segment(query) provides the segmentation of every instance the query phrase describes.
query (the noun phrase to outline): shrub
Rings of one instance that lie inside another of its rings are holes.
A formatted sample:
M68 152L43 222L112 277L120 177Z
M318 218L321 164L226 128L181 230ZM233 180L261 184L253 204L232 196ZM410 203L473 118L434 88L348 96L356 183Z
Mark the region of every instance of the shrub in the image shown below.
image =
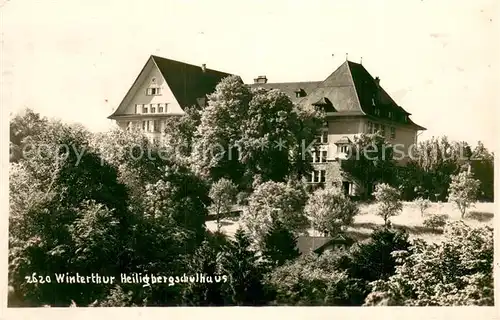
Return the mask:
M449 218L449 216L445 214L436 214L428 217L423 221L423 225L428 228L431 228L435 230L442 230L446 224L446 223Z
M340 256L333 254L326 254L319 256L311 254L302 257L294 261L277 268L267 275L267 283L274 288L276 299L275 303L279 305L316 306L322 306L329 305L334 306L361 305L368 292L365 282L350 278L345 271L338 270L332 267L337 259L343 259L344 256Z
M445 228L443 243L427 243L422 240L416 240L408 250L394 253L397 263L396 272L387 280L379 280L372 283L372 291L366 299L365 305L389 305L424 306L494 305L493 274L493 227L471 228L461 221L448 224Z

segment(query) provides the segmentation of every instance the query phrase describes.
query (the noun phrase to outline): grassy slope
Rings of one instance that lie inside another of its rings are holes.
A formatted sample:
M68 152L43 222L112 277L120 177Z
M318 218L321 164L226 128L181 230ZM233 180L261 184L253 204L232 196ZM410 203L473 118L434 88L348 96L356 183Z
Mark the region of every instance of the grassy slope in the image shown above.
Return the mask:
M411 238L422 238L428 241L440 241L442 238L442 234L424 227L422 223L425 217L421 217L419 209L410 202L405 202L401 214L391 218L392 223L397 227L408 229ZM376 204L362 204L360 207L361 214L356 216L354 224L349 228L348 233L352 236L360 240L367 238L375 226L383 225L383 219L375 214ZM464 220L468 225L475 226L486 225L493 226L493 221L494 203L477 203L474 208L471 208ZM460 212L449 203L432 203L432 206L426 210L426 216L439 213L448 215L451 221L460 220ZM239 222L228 219L224 219L222 230L231 237L239 226ZM207 221L207 227L211 230L215 230L216 226L215 221ZM309 234L314 235L313 231L310 229Z

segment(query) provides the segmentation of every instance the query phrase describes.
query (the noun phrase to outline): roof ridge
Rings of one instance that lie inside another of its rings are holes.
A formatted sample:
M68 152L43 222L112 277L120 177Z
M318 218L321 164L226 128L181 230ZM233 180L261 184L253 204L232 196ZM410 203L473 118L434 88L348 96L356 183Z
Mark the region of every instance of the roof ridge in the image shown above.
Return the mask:
M202 65L197 65L190 63L189 63L182 61L172 59L159 56L151 54L153 55L149 56L154 59L158 59L165 60L172 62L184 64L189 66L192 67L202 68ZM234 74L227 72L209 68L206 68L206 70L213 71L226 74L229 75L234 75Z
M359 98L359 92L353 77L351 68L349 64L352 63L354 63L347 60L346 61L347 67L349 72L348 72L354 89L356 94L355 94L357 102L358 102L358 106L361 111L365 116L366 114L364 111Z

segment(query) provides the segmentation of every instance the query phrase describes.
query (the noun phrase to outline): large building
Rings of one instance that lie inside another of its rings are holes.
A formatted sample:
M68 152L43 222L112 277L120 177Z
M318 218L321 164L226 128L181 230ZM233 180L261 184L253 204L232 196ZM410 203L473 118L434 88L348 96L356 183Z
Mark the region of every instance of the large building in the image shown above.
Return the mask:
M418 131L426 129L412 121L409 113L396 103L381 86L379 77L373 78L361 64L346 61L324 80L311 82L268 83L266 76L259 76L248 86L278 89L287 94L298 106L306 108L321 108L326 111L327 122L318 138L321 143L319 150L314 153L313 160L315 169L312 173L309 182L313 184L336 185L343 188L346 194L355 195L359 190L358 184L340 171L340 164L356 134L379 131L404 154L408 154L408 148L416 142ZM164 121L167 117L182 115L185 107L196 105L204 106L206 102L206 95L212 93L220 80L230 74L214 70L207 69L205 65L197 66L155 56L151 56L117 109L109 118L116 120L121 128L139 127L153 139L160 139L164 128Z
M161 139L165 124L165 120L169 117L182 115L184 108L195 105L203 106L206 102L206 95L212 93L219 81L231 74L209 69L204 66L197 66L155 56L151 56L146 63L114 113L107 118L115 120L122 129L133 128L140 128L152 139Z

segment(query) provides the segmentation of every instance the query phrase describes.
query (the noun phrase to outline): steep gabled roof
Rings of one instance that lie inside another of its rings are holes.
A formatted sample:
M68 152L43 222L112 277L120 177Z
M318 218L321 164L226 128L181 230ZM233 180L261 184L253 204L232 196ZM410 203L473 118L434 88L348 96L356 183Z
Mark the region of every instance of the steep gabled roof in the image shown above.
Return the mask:
M309 82L315 86L310 86L310 90L305 97L295 98L295 94L286 86L284 90L276 84L265 84L271 87L280 89L286 93L302 107L307 108L312 106L322 101L329 101L337 113L331 116L337 116L348 115L352 116L361 115L365 115L376 118L375 112L375 108L379 108L381 113L386 114L390 111L395 115L394 121L401 122L397 118L411 115L396 103L362 65L350 61L346 61L322 82ZM410 121L409 116L406 125L414 126L421 130L426 129ZM254 84L251 86L259 86L259 84Z
M191 106L197 104L197 99L202 98L214 91L216 86L222 79L231 75L232 74L206 68L204 71L202 67L160 57L152 55L152 58L158 67L168 85L179 103L181 107Z
M217 84L224 78L232 74L206 68L203 70L202 66L197 66L182 62L151 55L145 64L115 112L107 118L113 118L117 116L123 116L124 109L126 108L126 102L134 95L137 88L144 79L147 68L153 67L157 67L162 75L177 101L182 108L189 106L198 105L204 101L205 96L213 92Z
M353 82L348 64L344 63L338 68L328 77L323 81L308 95L298 102L305 107L307 107L322 99L326 98L330 101L337 112L350 112L359 113L360 115L364 114L360 106L355 87Z

